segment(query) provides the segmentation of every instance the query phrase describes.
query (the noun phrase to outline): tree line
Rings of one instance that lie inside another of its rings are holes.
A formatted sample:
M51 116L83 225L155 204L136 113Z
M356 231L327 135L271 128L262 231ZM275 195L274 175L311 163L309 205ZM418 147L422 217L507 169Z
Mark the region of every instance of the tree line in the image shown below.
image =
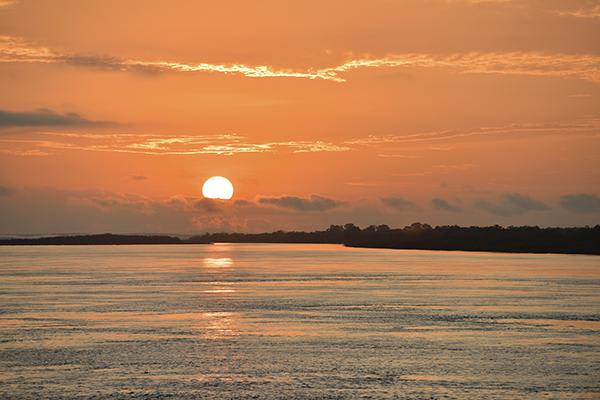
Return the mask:
M239 243L308 243L341 244L353 247L405 249L481 251L504 252L600 254L600 224L593 227L560 228L554 227L542 228L535 226L503 227L498 225L483 227L438 226L434 227L427 224L415 223L403 228L391 228L386 225L369 226L363 229L350 223L343 225L331 225L328 229L310 232L296 231L279 231L264 233L208 233L184 238L176 236L158 235L124 235L108 234L59 236L35 238L16 238L0 239L0 245L91 245L160 244L206 244L218 242Z
M280 231L256 234L238 233L215 233L189 238L190 241L246 243L332 243L355 247L406 249L449 250L510 252L600 254L600 224L593 227L561 228L552 227L542 228L536 226L504 227L498 225L483 227L438 226L434 227L427 224L414 223L403 228L393 229L386 225L369 226L363 229L353 224L331 225L327 230L310 232Z

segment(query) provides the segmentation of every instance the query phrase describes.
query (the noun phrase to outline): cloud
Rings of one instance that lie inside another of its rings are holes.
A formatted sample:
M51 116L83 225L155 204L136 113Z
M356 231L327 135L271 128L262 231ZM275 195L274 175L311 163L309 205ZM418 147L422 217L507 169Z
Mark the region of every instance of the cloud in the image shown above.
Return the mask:
M288 147L292 149L294 153L321 152L342 152L350 150L349 146L335 144L321 141L289 141L285 142L275 142L267 143L268 146L275 147Z
M131 176L131 179L137 181L143 181L148 179L148 177L141 175L135 175Z
M476 206L481 209L495 215L506 217L522 214L533 211L544 211L550 208L544 203L527 196L517 193L508 193L503 195L499 201L495 202L491 202L484 200L480 200L476 202Z
M223 207L228 204L222 201L204 198L199 200L194 203L194 207L205 212L210 213L220 213L223 211Z
M105 133L101 134L79 133L49 132L39 132L43 139L0 139L0 143L7 147L19 145L19 149L11 149L11 154L18 155L29 155L22 152L36 150L46 153L55 150L75 150L156 155L198 155L202 154L225 155L230 155L246 153L262 153L288 151L293 153L336 152L350 151L350 147L321 141L289 141L256 143L250 142L243 136L231 134L171 136L163 136L148 134L117 134Z
M111 57L70 54L28 43L20 38L8 36L0 36L0 62L15 63L61 64L115 71L127 71L149 73L165 72L234 74L252 78L298 78L339 82L346 82L346 72L361 69L400 68L414 67L421 68L442 68L462 73L520 75L583 79L594 82L600 82L600 56L593 54L572 54L529 52L517 52L483 53L479 52L445 54L411 53L390 55L383 57L372 56L356 59L350 59L336 66L324 68L307 67L303 70L296 70L289 68L277 68L267 65L252 66L240 63L217 64L213 63L202 63L192 64L169 61L136 60Z
M372 135L336 143L319 140L309 141L280 141L254 142L241 135L234 134L182 135L163 135L144 133L125 133L45 132L36 132L34 137L0 138L0 154L7 154L17 156L43 156L58 151L70 150L158 155L200 155L204 154L229 156L234 154L287 152L292 153L346 152L369 147L379 150L394 144L482 139L499 140L515 137L555 135L560 136L580 136L597 137L600 133L600 118L589 118L565 123L527 123L504 125L506 126L447 130L382 136ZM447 172L475 168L475 164L464 163L432 165L436 172ZM377 154L381 157L419 158L415 155L401 155ZM448 150L453 148L447 145L427 147L431 150ZM434 173L430 171L416 174L420 176ZM349 182L348 185L357 185L357 182ZM363 181L359 185L367 185Z
M516 0L444 0L448 3L459 3L476 5L488 3L505 4L511 4L517 7L523 8L528 7L530 13L537 12L537 13L544 12L564 17L587 18L600 18L600 4L595 0L574 0L559 2L555 2L544 0L540 2ZM558 9L554 7L559 6L561 7Z
M5 7L11 6L16 4L17 2L17 0L0 0L0 8Z
M10 195L12 191L8 188L4 186L0 186L0 197L3 196L8 196Z
M181 196L176 196L169 198L150 198L143 196L94 190L86 191L74 191L50 188L23 188L7 196L0 195L0 234L97 233L102 232L125 233L153 233L190 234L208 231L253 231L257 227L266 227L262 220L282 223L289 218L289 214L277 208L265 207L238 207L235 203Z
M26 127L49 126L60 126L64 127L71 126L82 126L107 125L110 123L99 121L93 121L85 118L75 113L67 113L61 114L48 109L39 109L34 111L19 112L15 112L0 110L0 128L13 127Z
M305 198L293 196L271 197L265 197L259 198L258 203L265 205L273 205L277 207L296 210L297 211L324 211L332 209L341 205L341 202L331 199L315 195L313 195L309 198Z
M0 190L0 235L19 234L96 233L110 232L117 233L151 233L194 234L210 231L264 232L278 230L306 230L323 229L332 224L354 223L361 226L385 224L392 226L402 226L415 221L423 221L432 224L456 223L456 217L460 215L460 224L482 225L497 223L496 216L473 212L464 212L460 214L436 213L415 206L415 211L399 212L383 203L381 199L366 199L343 202L318 196L304 197L287 196L277 197L259 197L254 201L246 199L237 199L233 201L217 201L184 196L174 196L167 198L159 198L97 190L80 191L45 188L22 187L18 189L4 186L9 192ZM505 219L505 223L572 226L589 224L589 214L575 214L560 207L549 213L541 213L524 216L520 215Z
M315 70L299 71L294 71L290 69L278 69L267 65L251 66L239 63L220 64L206 63L189 64L177 62L126 59L115 57L64 53L47 47L37 46L17 37L5 36L0 36L0 62L15 63L61 64L115 71L126 71L148 73L157 73L170 71L188 73L210 73L233 74L256 78L278 77L337 80Z
M467 170L476 167L476 165L469 163L464 163L460 164L447 164L435 165L431 167L440 171L448 172L453 171Z
M340 75L353 69L382 68L413 67L426 68L445 68L465 73L541 76L582 79L600 83L600 56L589 54L551 54L536 52L482 53L472 52L474 53L459 53L440 55L421 53L413 53L393 55L381 58L376 57L351 60L335 67L318 70L319 74L328 77L323 79L329 79L339 81L346 81Z
M110 232L121 233L158 232L168 233L187 232L195 231L192 221L194 210L189 199L179 201L172 199L151 199L140 196L119 194L100 191L70 191L47 188L22 188L11 196L1 197L0 216L1 223L0 233L5 234L16 233L27 234L78 233Z
M393 158L410 159L414 159L419 158L421 157L416 155L398 154L393 154L381 153L376 155L379 157L384 158Z
M268 201L264 204L244 199L233 201L219 201L195 197L175 196L168 198L152 198L136 195L95 190L85 191L76 191L51 188L24 188L12 192L10 196L0 195L0 235L17 234L90 233L108 232L119 233L151 233L192 234L210 231L262 232L280 229L306 229L325 228L333 223L344 223L350 221L363 224L381 221L372 219L379 214L372 206L363 211L359 208L338 208L326 213L290 212L290 210L311 211L327 210L342 203L319 196L302 198L298 201L274 197L276 204Z
M510 136L539 135L578 135L597 136L600 130L600 120L596 118L591 118L583 120L578 120L567 123L531 123L511 124L503 126L493 127L480 127L468 129L453 129L427 132L392 135L371 135L346 141L345 145L373 146L393 144L427 142L482 137L492 137L505 138ZM460 168L467 169L475 166L471 164L462 164ZM439 167L449 167L447 166L436 166Z
M434 208L438 210L450 212L458 212L462 211L461 208L451 204L445 200L440 198L435 198L431 200L431 203Z
M234 201L234 205L240 207L248 207L253 206L256 204L252 202L244 199L238 199Z
M560 203L562 207L568 210L578 213L595 213L600 212L600 197L594 194L581 193L577 194L573 194L565 195L560 198Z
M0 149L0 154L5 154L15 156L24 156L29 157L34 156L32 157L43 156L48 156L50 153L42 151L35 149L23 149L25 150L17 149Z
M379 199L387 206L396 210L403 211L416 209L418 207L414 203L410 201L400 197L393 196L391 197L387 197Z
M561 16L565 16L569 17L590 19L591 18L600 18L600 4L590 4L576 9L566 10L556 10L552 12L555 14Z

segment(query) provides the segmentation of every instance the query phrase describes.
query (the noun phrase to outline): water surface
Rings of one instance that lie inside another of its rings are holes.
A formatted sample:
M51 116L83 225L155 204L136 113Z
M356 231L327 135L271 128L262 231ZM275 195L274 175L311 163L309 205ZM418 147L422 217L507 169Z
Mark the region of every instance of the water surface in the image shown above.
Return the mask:
M72 246L0 247L0 398L265 398L442 398L495 399L540 398L581 399L600 398L600 256L506 254L345 248L337 245L220 244L216 245Z

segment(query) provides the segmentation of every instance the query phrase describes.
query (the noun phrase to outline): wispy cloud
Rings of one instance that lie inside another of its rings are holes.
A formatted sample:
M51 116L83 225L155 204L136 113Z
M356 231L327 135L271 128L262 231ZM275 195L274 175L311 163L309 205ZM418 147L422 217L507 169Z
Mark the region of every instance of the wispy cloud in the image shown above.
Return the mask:
M596 135L600 134L600 119L588 119L586 120L576 121L569 123L543 124L536 123L524 124L514 124L496 127L484 127L469 129L458 129L396 135L371 135L361 138L353 139L345 142L346 145L358 145L373 146L385 144L403 143L424 142L458 139L472 137L482 137L491 136L500 138L504 137L530 135ZM472 165L464 165L465 169Z
M463 163L461 164L449 164L433 165L432 168L433 168L440 171L447 172L465 170L471 169L475 167L475 165L473 164L467 163Z
M279 77L339 80L317 70L295 71L288 69L277 69L271 66L251 66L240 63L221 64L209 63L201 63L191 64L178 62L137 60L106 56L71 54L48 48L34 45L20 38L8 36L0 36L0 62L11 63L27 63L62 64L116 71L127 71L153 73L171 71L188 73L193 72L199 73L203 72L208 73L235 74L257 78Z
M288 141L284 142L272 142L265 144L274 147L288 147L293 150L294 153L323 152L342 152L352 150L348 146L341 144L337 144L321 141Z
M340 65L324 68L309 67L303 70L262 65L254 66L241 63L186 63L173 61L124 59L119 57L72 54L28 43L22 39L8 36L0 36L0 62L11 63L34 63L63 64L119 71L205 73L232 74L255 78L297 78L325 80L337 82L346 82L345 74L352 70L408 67L425 68L443 68L462 73L500 74L542 76L583 79L594 82L600 82L600 56L592 54L566 54L531 52L485 53L480 52L445 54L440 55L423 53L394 54L383 57L371 56L348 60Z
M416 155L400 154L395 154L381 153L376 155L379 157L384 158L388 158L407 159L414 159L419 158L421 157Z
M543 12L565 17L586 18L600 18L600 4L595 0L575 0L563 1L563 3L546 1L502 0L441 0L447 3L477 5L490 4L507 5L526 9L531 12Z
M351 147L320 141L291 141L255 143L249 141L243 136L232 134L202 135L183 135L171 136L144 134L102 134L80 133L42 132L37 134L37 138L10 138L0 139L0 143L11 147L8 154L19 155L32 155L23 152L37 151L39 156L58 150L75 150L156 155L199 155L203 154L224 155L251 153L285 152L298 153L325 152L337 152L348 151Z
M533 52L484 53L478 52L458 53L445 55L423 54L415 53L392 55L382 58L366 58L349 61L339 66L320 70L321 74L325 74L332 79L343 80L339 75L350 70L368 68L412 67L429 68L447 68L465 73L545 76L578 78L596 82L600 81L600 56L589 54L553 54Z
M166 134L122 133L40 132L29 132L27 136L4 135L0 140L0 153L25 156L43 156L59 150L75 150L156 155L194 155L209 154L225 156L248 153L274 153L279 152L298 153L342 152L372 148L377 151L376 155L383 158L402 159L420 158L420 155L378 153L394 144L413 144L446 141L462 141L488 138L492 140L530 136L541 136L550 135L600 137L600 119L593 118L565 123L537 124L514 124L497 127L487 127L389 135L372 135L336 143L320 140L292 140L256 142L237 134L222 134L202 135L186 134L170 135ZM464 163L462 164L438 164L430 167L440 173L475 168L474 164ZM441 146L435 147L429 146L428 150L448 150L453 147ZM419 176L432 173L418 172Z
M579 18L600 18L600 4L588 4L590 5L580 7L575 9L565 10L556 10L552 12L557 15L564 16Z
M15 156L47 156L51 154L48 152L43 151L35 149L0 149L0 154L5 154ZM0 140L0 143L2 143L2 140Z

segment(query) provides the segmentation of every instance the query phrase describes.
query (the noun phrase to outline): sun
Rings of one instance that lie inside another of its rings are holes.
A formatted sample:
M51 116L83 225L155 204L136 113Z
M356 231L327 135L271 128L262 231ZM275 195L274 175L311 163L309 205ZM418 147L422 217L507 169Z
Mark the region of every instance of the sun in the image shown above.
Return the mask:
M202 188L202 193L205 198L214 199L222 199L227 200L232 198L234 190L232 183L226 178L221 176L214 176L205 181Z

